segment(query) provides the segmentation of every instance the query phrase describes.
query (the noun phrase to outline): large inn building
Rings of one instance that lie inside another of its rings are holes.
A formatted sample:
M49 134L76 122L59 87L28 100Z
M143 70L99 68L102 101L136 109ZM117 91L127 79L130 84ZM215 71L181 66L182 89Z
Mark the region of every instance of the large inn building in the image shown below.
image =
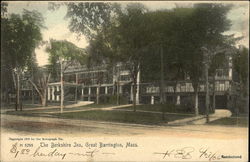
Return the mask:
M90 69L82 66L72 66L67 69L64 74L65 100L72 101L96 101L97 94L99 94L101 103L104 100L109 96L120 94L127 103L131 103L133 99L132 87L132 83L129 72L121 64L111 70L107 70L104 66L99 66ZM232 60L229 56L228 60L228 67L224 69L217 69L215 79L215 100L216 108L225 108L229 107L230 101L229 101L234 94L234 88L232 64ZM181 81L177 82L176 90L174 93L174 86L170 82L166 82L164 91L167 102L175 102L175 104L186 104L187 102L191 102L191 99L194 94L194 90L190 79L187 76L186 79ZM136 103L155 104L159 102L159 84L145 83L141 82L140 75L139 71L137 78L137 84ZM48 91L48 101L53 102L60 101L60 81L49 84ZM201 81L199 88L199 107L204 107L205 99L205 82ZM212 95L213 85L211 80L210 83L210 88L211 102L212 100Z
M123 102L124 103L132 103L133 99L132 87L133 87L129 71L121 64L120 64L115 67L107 69L104 65L89 68L77 65L68 67L64 73L64 81L65 101L92 101L96 102L98 94L100 103L103 102L107 102L109 98L119 95ZM216 108L229 108L235 105L237 85L238 85L234 80L235 76L236 76L232 66L232 57L227 57L227 67L223 69L217 69L215 77L215 88L213 85L213 81L212 77L209 77L210 85L210 101L213 102L213 88L215 91L215 104ZM176 91L174 91L173 82L167 81L165 83L165 87L164 92L167 102L171 102L180 105L191 103L193 104L194 90L190 78L187 76L184 80L180 80L177 82ZM137 78L137 83L136 104L155 104L159 103L160 95L159 90L160 84L156 83L146 83L141 81L141 72L139 72ZM60 77L59 77L48 85L47 96L48 102L60 102L60 94L61 86ZM198 92L199 108L204 111L205 103L205 82L204 80L200 82ZM22 89L23 99L31 99L35 91L31 92L31 85L26 85L29 83L24 83ZM39 97L35 94L35 98L38 102Z

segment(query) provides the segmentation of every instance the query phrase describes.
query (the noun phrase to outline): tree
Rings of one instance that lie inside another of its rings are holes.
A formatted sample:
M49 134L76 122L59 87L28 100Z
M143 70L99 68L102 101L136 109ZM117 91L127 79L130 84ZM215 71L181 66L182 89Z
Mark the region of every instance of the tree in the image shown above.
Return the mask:
M94 24L100 28L93 27L94 35L87 32L87 35L91 36L89 38L95 41L90 42L92 45L97 47L94 55L101 55L107 57L108 63L114 65L122 62L129 69L133 84L133 95L134 97L133 102L135 108L136 100L136 90L137 76L139 71L140 61L146 49L146 42L149 42L145 39L147 35L144 24L146 19L144 17L144 13L146 12L146 8L142 5L138 4L128 4L124 12L120 11L119 6L114 5L113 10L116 14L110 17L111 19L104 24L98 23ZM87 26L90 23L86 22ZM84 34L84 31L80 32ZM93 57L96 59L99 57Z
M6 14L7 16L7 11L8 3L4 2L2 2L1 5L1 18L5 18Z
M20 93L21 89L20 83L22 78L21 78L25 70L29 65L32 61L33 54L35 49L42 41L41 28L43 28L43 19L42 14L36 11L32 11L24 10L22 15L14 14L9 15L7 18L2 19L1 33L3 34L1 38L2 44L2 50L1 54L4 61L5 67L10 69L11 72L16 93L16 110L21 107Z
M90 47L88 47L89 60L91 65L97 65L101 63L108 64L101 59L108 54L105 52L112 52L111 48L106 48L111 44L106 40L111 38L108 36L110 35L109 30L111 26L113 18L117 12L120 12L120 6L116 3L91 2L83 2L77 3L72 2L68 3L65 3L67 7L67 12L66 16L70 21L69 27L70 31L78 34L78 36L84 35L90 43ZM99 89L102 77L102 73L98 73L98 81ZM54 9L58 8L58 5L52 3L51 8ZM97 94L97 103L99 103L99 94ZM111 53L108 53L109 57L111 58ZM114 63L114 61L111 62Z
M201 68L204 60L208 59L204 57L202 49L204 47L209 50L215 48L219 44L221 44L224 40L223 32L229 30L230 26L230 22L227 18L226 15L230 9L230 6L219 4L206 3L204 4L198 4L194 6L194 9L186 21L183 34L181 38L186 44L184 49L187 50L188 56L186 66L187 64L186 70L187 70L191 80L192 80L193 86L195 92L195 96L197 96L197 90L199 86L199 83L202 77L203 70ZM197 97L195 97L195 114L198 114L198 106ZM207 54L212 57L212 53L210 52Z
M213 86L212 91L213 97L212 102L213 100L212 106L213 112L215 109L215 79L217 71L217 69L229 69L231 68L229 64L230 64L230 61L235 54L237 50L235 46L236 42L242 38L240 37L235 38L234 35L230 35L228 36L224 36L223 41L221 41L219 45L218 43L217 46L210 50L213 54L211 57L210 63L208 71L208 75L212 77L212 82Z
M84 35L88 40L90 40L94 38L102 31L111 24L112 19L112 15L116 14L114 13L118 11L119 11L120 6L119 5L115 3L93 2L83 2L77 3L71 2L67 4L67 11L66 18L70 18L70 22L69 27L70 31L77 33L80 37L80 35Z
M248 73L248 67L249 63L248 61L249 53L249 49L243 46L242 46L233 57L233 65L235 72L237 72L239 80L241 87L241 91L244 97L245 96L247 95L247 91Z
M126 8L124 13L119 14L118 19L119 24L117 27L117 33L115 34L119 35L117 42L117 57L119 57L120 61L125 64L126 68L129 70L131 78L132 78L133 92L133 103L134 111L136 111L136 93L138 90L137 83L137 79L139 71L140 71L141 61L143 57L147 51L149 46L149 37L148 32L149 34L149 28L146 27L145 24L148 24L145 14L148 10L142 4L136 3L130 3L132 4L128 4Z
M101 85L103 82L104 78L103 71L106 67L105 68L105 64L107 60L106 58L108 57L104 57L106 47L105 49L105 47L103 41L105 40L99 34L95 40L93 38L90 42L90 44L87 49L88 57L87 67L88 69L92 69L96 71L95 79L96 79L98 87L97 86L96 95L96 103L99 104L100 90Z
M48 69L47 67L43 68L37 66L33 66L28 72L30 73L31 71L32 75L26 74L27 79L33 87L34 87L40 98L42 106L44 107L47 106L47 92L49 81L50 81L51 73Z
M241 108L241 111L245 113L248 112L248 105L249 87L249 69L248 71L249 63L249 49L243 46L241 46L233 56L233 70L236 74L237 77L234 78L234 81L239 83L239 87L237 92L239 96L239 105L234 105L238 108Z
M49 58L50 66L60 64L61 92L61 113L63 112L64 102L64 81L63 74L66 69L70 66L77 64L82 64L85 62L85 58L86 54L84 50L77 47L72 43L65 40L61 41L51 39L50 42L50 46L46 48L46 50L49 54Z

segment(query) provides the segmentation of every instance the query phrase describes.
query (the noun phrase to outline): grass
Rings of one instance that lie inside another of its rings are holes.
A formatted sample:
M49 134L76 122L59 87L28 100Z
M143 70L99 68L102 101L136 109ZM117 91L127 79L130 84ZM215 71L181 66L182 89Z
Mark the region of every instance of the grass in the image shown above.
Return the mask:
M53 112L58 111L58 113L56 114L50 114L50 116L52 116L62 118L77 119L90 120L103 121L118 122L125 123L146 124L161 124L175 120L181 119L193 116L190 114L179 115L177 114L165 114L164 119L164 121L162 117L162 113L158 113L161 111L161 105L139 105L137 106L137 110L146 110L150 111L151 110L153 112L143 112L123 111L118 109L111 111L110 109L109 111L105 110L97 110L78 112L65 112L68 110L79 110L95 108L104 108L112 106L117 106L113 104L90 104L92 105L87 105L79 107L73 108L67 108L63 109L65 110L63 114L59 113L60 109L58 108L54 109L42 110L22 111L18 111L6 112L7 114L31 116L39 116L42 114L46 114L46 112L55 111ZM133 110L133 106L132 106L127 109ZM173 111L171 112L175 112L177 111Z
M248 118L242 117L238 118L234 117L225 117L227 118L222 118L211 122L208 124L213 125L221 125L234 126L247 127L248 125Z
M78 108L105 108L114 106L118 106L115 104L97 104L93 103L95 104L84 105L86 106L81 106Z
M8 109L11 111L7 111L6 114L21 115L29 115L34 116L36 114L42 114L46 113L44 114L51 112L60 112L60 108L56 108L46 109L46 106L45 109L29 110L20 111L18 110L19 111L14 111L14 109ZM75 110L93 109L96 108L107 108L113 106L118 106L115 104L88 104L90 105L86 105L77 107L63 108L64 112Z
M95 111L76 112L59 114L55 114L56 116L64 118L79 119L89 120L106 121L116 122L127 123L146 124L160 124L168 122L179 119L184 119L182 118L190 117L190 115L173 115L165 114L165 120L162 119L162 114L158 113L139 112L121 111L111 111L93 110Z
M192 111L188 109L183 106L177 106L173 104L162 104L164 105L158 104L154 104L156 105L138 105L136 106L136 110L150 111L157 112L162 112L162 107L164 110L164 112L174 113L178 113L193 114L193 112ZM132 110L133 110L133 106L129 106L131 107L121 108L119 109Z

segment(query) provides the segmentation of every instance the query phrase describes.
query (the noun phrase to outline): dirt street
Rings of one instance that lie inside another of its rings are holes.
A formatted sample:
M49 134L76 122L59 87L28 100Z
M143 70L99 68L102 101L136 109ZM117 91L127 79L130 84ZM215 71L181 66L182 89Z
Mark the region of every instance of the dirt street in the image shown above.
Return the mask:
M59 119L58 118L42 117L19 116L13 115L2 115L1 117L2 133L7 133L14 134L39 136L43 135L50 136L48 135L59 136L75 136L73 137L82 136L101 136L99 137L108 136L135 136L139 137L152 136L166 137L170 136L177 137L204 138L229 139L234 138L246 139L248 135L248 129L245 127L219 126L205 125L183 125L179 126L175 125L163 126L148 125L130 124L107 122L85 120Z

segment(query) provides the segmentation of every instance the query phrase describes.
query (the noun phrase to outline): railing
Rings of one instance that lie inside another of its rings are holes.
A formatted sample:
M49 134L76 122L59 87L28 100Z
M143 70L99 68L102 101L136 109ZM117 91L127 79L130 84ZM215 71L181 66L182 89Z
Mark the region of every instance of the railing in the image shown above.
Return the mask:
M231 91L231 86L229 82L227 81L220 81L215 83L215 92L222 92ZM183 83L177 84L176 89L176 91L177 93L194 92L194 89L191 83L187 82L188 83ZM155 84L154 85L150 84L143 84L141 88L143 93L158 93L160 92L159 85ZM174 93L174 86L167 86L169 85L165 86L164 92L169 93ZM205 92L205 86L204 84L200 84L198 90L200 92ZM210 91L214 90L213 89L213 85L214 84L210 83Z

